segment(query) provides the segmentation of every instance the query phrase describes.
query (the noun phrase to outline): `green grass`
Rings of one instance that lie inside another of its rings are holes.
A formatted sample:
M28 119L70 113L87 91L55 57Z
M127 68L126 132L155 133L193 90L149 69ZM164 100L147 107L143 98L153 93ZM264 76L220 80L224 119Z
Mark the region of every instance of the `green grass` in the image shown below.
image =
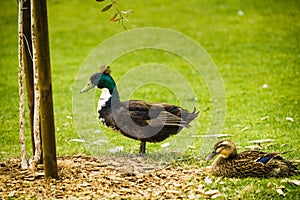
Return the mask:
M184 33L202 45L216 64L223 80L226 94L226 119L221 133L232 134L231 139L244 148L249 140L275 138L275 144L266 150L270 151L292 151L284 156L288 159L300 159L300 130L299 126L300 116L300 80L300 40L299 31L300 3L296 1L271 0L261 1L200 1L196 0L184 1L157 0L149 1L129 1L119 1L121 8L135 10L126 24L128 29L156 26L173 29ZM72 116L72 97L74 90L74 82L79 68L90 52L101 42L113 35L124 31L119 24L107 22L113 13L100 13L101 4L91 1L70 1L50 0L48 4L53 89L57 150L58 155L90 154L83 144L70 142L70 139L79 138L74 121L66 116ZM0 69L0 124L0 160L5 160L20 155L18 125L18 87L17 74L18 70L17 55L17 6L14 0L6 0L1 2L0 24L1 28ZM203 80L193 77L192 68L184 61L171 54L149 50L134 52L124 56L112 63L113 75L116 81L132 68L145 63L159 63L164 64L180 72L192 84L197 96L201 114L198 120L199 126L194 134L206 134L211 122L211 111L212 103L206 86ZM224 179L225 184L212 184L210 188L219 189L228 198L256 199L261 198L281 199L274 189L266 187L269 182L285 186L286 199L296 199L300 196L298 187L285 183L281 183L281 179ZM133 91L131 97L153 101L173 103L180 102L171 90L159 85L145 85ZM115 145L123 145L126 152L135 153L138 149L138 142L123 137L106 128L102 128ZM194 157L207 153L199 152L204 142L199 139L192 142L196 148L187 152ZM161 151L161 144L148 144L150 154ZM26 143L30 156L30 146L29 127L26 123ZM288 122L285 117L291 117L296 121ZM263 121L259 119L266 116L270 119ZM243 16L238 15L239 10L244 12ZM262 88L262 84L267 84L269 88ZM190 110L195 102L190 102ZM241 131L245 127L250 127L245 131ZM129 80L134 83L135 79Z

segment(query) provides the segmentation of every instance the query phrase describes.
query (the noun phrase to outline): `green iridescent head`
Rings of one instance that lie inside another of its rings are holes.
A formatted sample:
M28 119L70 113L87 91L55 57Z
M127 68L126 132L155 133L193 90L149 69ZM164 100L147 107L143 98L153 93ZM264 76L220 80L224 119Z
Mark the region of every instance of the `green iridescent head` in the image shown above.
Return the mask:
M116 87L116 85L113 79L109 74L105 73L96 73L92 75L89 80L85 87L80 90L81 93L87 92L89 90L96 87L102 89L102 88L106 88L109 90L110 94L113 94L113 92Z

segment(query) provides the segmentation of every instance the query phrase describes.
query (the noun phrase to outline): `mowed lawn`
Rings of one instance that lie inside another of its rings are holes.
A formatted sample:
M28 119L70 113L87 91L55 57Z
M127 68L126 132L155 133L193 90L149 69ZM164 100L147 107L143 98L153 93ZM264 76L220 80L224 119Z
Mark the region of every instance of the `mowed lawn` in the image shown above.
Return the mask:
M119 7L124 10L130 9L134 11L125 25L129 30L146 27L161 27L175 30L185 34L200 44L207 52L217 67L224 84L226 99L226 113L224 126L218 133L231 134L231 139L244 151L249 141L261 139L275 139L268 147L264 144L264 151L290 151L283 156L288 159L299 160L300 156L300 115L300 66L300 1L271 0L261 1L200 1L196 0L184 1L157 0L147 1L119 0ZM69 141L80 137L73 118L72 101L74 90L74 81L83 62L97 45L113 35L125 31L120 24L108 22L114 12L101 13L101 8L106 4L93 1L74 1L48 0L48 6L50 45L57 151L57 155L91 154L82 143ZM19 156L20 152L19 142L18 83L17 15L18 7L14 0L5 0L0 3L2 10L0 14L1 37L0 60L0 123L0 161ZM179 72L191 83L197 94L196 103L201 111L196 123L200 124L193 135L207 134L211 126L212 108L213 102L204 81L194 77L189 65L176 56L151 50L131 52L121 57L111 64L113 76L117 82L126 73L136 66L149 63L161 63ZM275 186L283 186L287 199L296 199L300 197L299 187L288 183L282 183L282 179L257 179L224 179L225 184L211 184L210 188L219 190L228 198L252 199L257 198L280 198ZM178 99L167 88L150 84L136 89L132 94L132 98L142 99L159 102L178 103ZM134 153L138 151L139 143L126 138L106 128L100 127L111 138L113 145L124 146L124 152ZM203 139L193 139L192 147L187 153L194 158L203 158L211 149L202 152ZM148 145L150 154L163 150L161 143ZM26 128L26 144L30 156L31 146L28 122ZM133 84L138 77L130 77ZM95 104L100 93L96 91ZM271 181L274 187L267 187ZM172 137L166 141L172 143ZM100 68L95 65L95 72ZM291 179L299 179L298 175ZM189 110L193 109L192 102ZM193 83L194 78L198 81Z

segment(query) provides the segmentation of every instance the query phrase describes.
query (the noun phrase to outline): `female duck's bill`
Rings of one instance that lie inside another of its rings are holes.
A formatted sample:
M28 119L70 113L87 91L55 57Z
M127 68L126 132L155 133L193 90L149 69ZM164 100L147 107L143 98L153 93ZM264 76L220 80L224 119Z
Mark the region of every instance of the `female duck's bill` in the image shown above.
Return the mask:
M214 151L208 156L207 156L206 160L209 160L213 158L217 153Z

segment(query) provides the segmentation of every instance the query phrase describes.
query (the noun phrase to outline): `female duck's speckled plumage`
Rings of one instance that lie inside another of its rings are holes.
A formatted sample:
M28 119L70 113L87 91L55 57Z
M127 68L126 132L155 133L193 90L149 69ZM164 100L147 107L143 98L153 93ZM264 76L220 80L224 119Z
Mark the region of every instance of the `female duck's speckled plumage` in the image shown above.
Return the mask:
M132 100L121 102L119 96L116 85L113 79L110 75L110 69L107 65L101 68L101 72L92 75L86 87L81 90L81 92L85 92L94 87L102 89L102 93L99 100L98 109L99 118L105 125L121 132L124 136L141 141L140 149L140 153L145 153L146 142L160 142L172 135L176 134L185 127L189 127L189 123L198 116L198 112L190 112L178 106L164 103L151 103L140 100Z
M216 155L220 155L214 161L211 167L211 171L212 175L218 176L231 177L285 177L295 175L298 173L297 167L291 162L284 159L279 155L283 153L271 153L252 150L245 151L238 154L236 150L234 143L228 140L224 140L215 144L214 150L211 155L207 157L207 161Z

